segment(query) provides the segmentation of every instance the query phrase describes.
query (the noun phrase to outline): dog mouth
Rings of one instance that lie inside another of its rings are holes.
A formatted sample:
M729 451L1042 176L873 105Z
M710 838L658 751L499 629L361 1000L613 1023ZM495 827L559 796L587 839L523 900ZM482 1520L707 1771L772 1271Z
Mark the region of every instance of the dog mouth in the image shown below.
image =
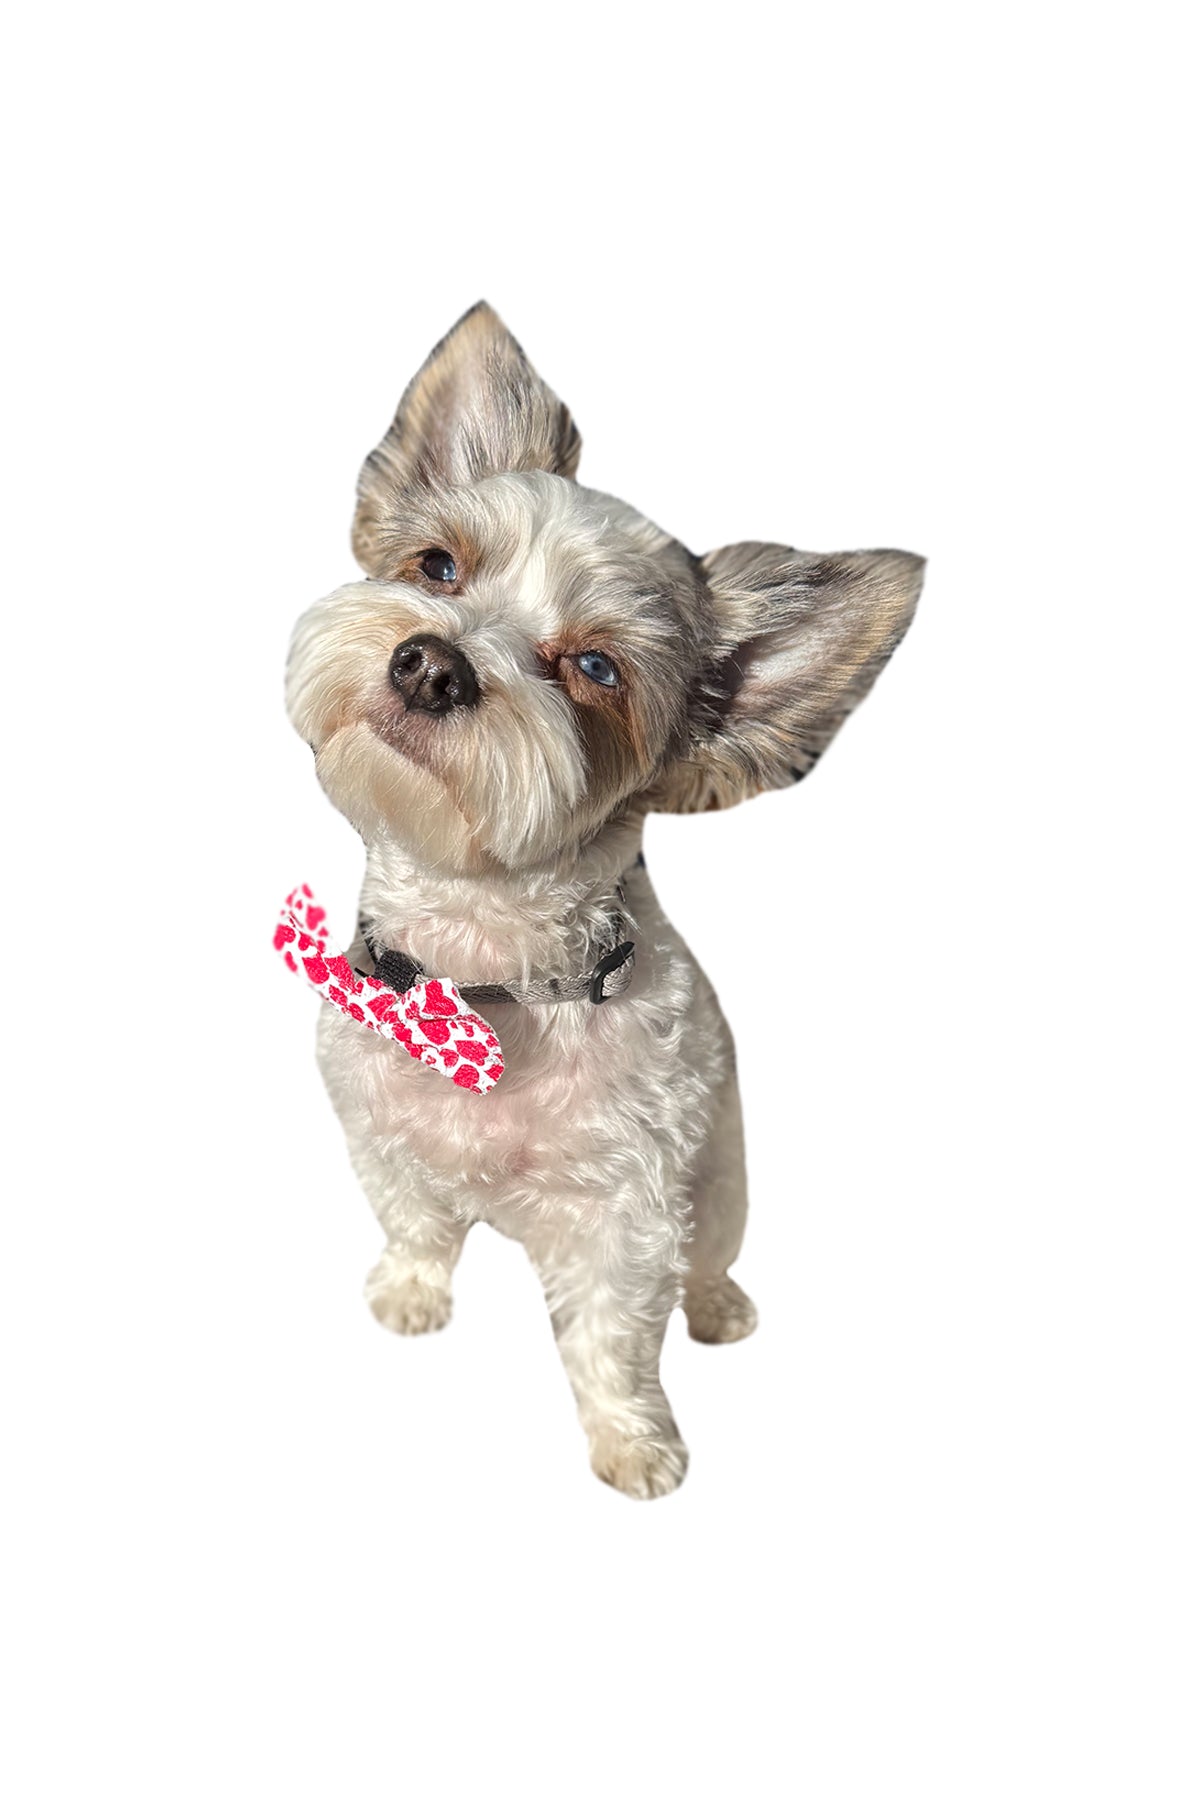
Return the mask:
M365 710L364 719L375 736L399 757L443 778L456 758L465 752L462 725L467 714L461 706L445 712L420 710L406 703L405 697L389 688Z
M408 713L400 701L390 704L386 703L373 710L367 721L375 736L399 757L436 773L435 745L439 724L437 720L426 715Z

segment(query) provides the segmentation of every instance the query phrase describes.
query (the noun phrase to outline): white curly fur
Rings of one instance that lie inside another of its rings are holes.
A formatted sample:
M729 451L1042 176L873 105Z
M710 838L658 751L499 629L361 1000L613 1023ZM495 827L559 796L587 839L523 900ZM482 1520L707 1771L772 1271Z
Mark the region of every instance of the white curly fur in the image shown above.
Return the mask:
M433 354L364 475L355 544L376 579L349 584L312 608L297 628L287 675L290 716L314 749L319 780L364 838L368 860L361 905L377 941L462 984L581 973L605 935L622 878L638 951L632 987L608 1005L482 1006L503 1039L505 1077L485 1099L462 1093L332 1008L322 1008L318 1058L360 1178L388 1240L366 1286L374 1316L401 1333L437 1330L451 1316L451 1275L468 1228L481 1220L523 1243L540 1275L598 1475L634 1497L662 1495L681 1481L688 1459L659 1380L659 1350L672 1307L682 1302L693 1337L727 1343L754 1329L755 1309L727 1273L741 1246L746 1210L741 1122L731 1038L710 985L660 908L638 855L647 811L728 802L804 771L887 656L915 603L920 565L911 557L815 559L771 547L699 561L621 502L579 487L553 456L579 454L569 416L538 382L495 316L479 308ZM388 678L392 649L414 633L432 633L460 649L478 677L480 704L433 717L406 708ZM619 693L592 691L574 660L585 645L610 653L620 669ZM420 549L451 544L463 566L455 583L430 582L420 574ZM529 424L545 466L530 466ZM501 367L503 404L489 404Z

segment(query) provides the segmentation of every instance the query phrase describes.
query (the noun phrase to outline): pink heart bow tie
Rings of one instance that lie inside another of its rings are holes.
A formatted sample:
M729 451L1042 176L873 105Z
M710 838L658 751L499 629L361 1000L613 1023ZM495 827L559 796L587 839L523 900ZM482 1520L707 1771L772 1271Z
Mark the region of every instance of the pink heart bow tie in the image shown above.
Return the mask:
M311 889L304 884L289 894L275 929L274 946L290 969L301 974L322 997L369 1030L396 1041L414 1058L452 1080L462 1090L481 1095L491 1091L503 1072L504 1064L499 1039L485 1019L466 1009L454 983L433 978L399 993L374 977L359 977L344 955L329 956L325 909L315 902Z

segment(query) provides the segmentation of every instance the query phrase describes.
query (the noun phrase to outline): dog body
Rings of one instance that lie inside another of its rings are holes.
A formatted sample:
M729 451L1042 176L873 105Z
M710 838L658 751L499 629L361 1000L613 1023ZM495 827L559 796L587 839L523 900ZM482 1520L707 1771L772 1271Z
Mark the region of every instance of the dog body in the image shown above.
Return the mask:
M622 503L577 485L578 433L490 308L478 306L438 346L405 395L392 427L361 475L353 544L371 579L337 590L300 621L289 660L289 712L314 750L321 784L364 837L368 857L353 963L367 969L382 946L457 984L567 981L590 971L617 923L637 946L632 983L618 998L482 1006L503 1041L505 1076L484 1098L461 1091L333 1008L322 1008L318 1058L359 1175L388 1240L366 1289L376 1317L401 1333L436 1329L449 1319L451 1274L468 1228L480 1219L523 1242L541 1277L597 1474L635 1497L666 1493L682 1479L687 1457L658 1378L659 1349L672 1308L682 1302L693 1337L730 1342L754 1329L754 1307L727 1273L740 1248L746 1212L741 1125L731 1039L710 985L659 907L639 852L647 813L721 806L806 773L904 633L920 588L920 560L892 551L823 559L768 545L738 545L701 560Z

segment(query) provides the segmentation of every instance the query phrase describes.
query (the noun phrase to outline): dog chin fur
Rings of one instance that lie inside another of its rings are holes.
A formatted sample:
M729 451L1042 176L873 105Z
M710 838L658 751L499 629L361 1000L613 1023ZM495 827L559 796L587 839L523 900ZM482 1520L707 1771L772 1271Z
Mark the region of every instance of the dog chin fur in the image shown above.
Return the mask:
M619 905L634 925L638 955L631 989L615 1002L494 1007L507 1068L486 1099L462 1093L331 1007L321 1008L319 1064L387 1244L366 1285L374 1316L400 1334L438 1330L451 1317L451 1276L468 1229L481 1221L522 1242L539 1273L598 1476L636 1498L665 1494L682 1480L688 1458L659 1380L659 1352L671 1310L682 1303L694 1338L729 1343L754 1329L755 1309L730 1275L747 1217L742 1134L731 1038L710 985L662 911L638 855L647 812L722 806L806 774L892 652L909 621L920 585L921 561L891 550L820 558L773 545L737 545L700 559L623 503L577 485L578 432L493 312L477 306L431 354L361 476L353 542L370 579L340 587L300 620L288 664L288 710L314 751L319 782L364 839L367 864L361 906L376 939L461 984L574 975L589 967ZM421 633L467 657L480 698L436 715L400 697L390 671L394 649ZM609 659L618 680L600 687L582 672L596 653ZM456 572L452 583L422 573L433 550Z

